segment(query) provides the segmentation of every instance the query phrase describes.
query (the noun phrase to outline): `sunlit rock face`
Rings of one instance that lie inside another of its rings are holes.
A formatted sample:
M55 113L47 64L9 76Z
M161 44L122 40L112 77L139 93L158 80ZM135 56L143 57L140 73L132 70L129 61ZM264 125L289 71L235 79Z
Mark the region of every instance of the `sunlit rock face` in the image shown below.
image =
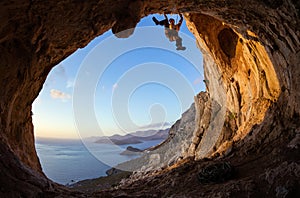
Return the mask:
M191 147L192 151L196 146L194 156L198 159L205 157L210 157L214 151L223 152L226 147L225 145L232 147L232 143L239 141L244 138L255 124L260 124L265 117L265 113L271 104L277 101L281 91L278 78L268 54L256 35L249 30L246 33L245 37L236 30L225 23L206 15L196 14L187 15L188 21L188 25L196 37L200 48L207 53L204 54L206 60L205 71L207 88L210 94L210 103L203 108L210 108L209 112L202 116L198 113L201 118L196 118L200 121L197 126L201 127L195 131L194 137L200 137L199 142L195 141ZM209 126L217 120L216 126ZM218 122L223 118L223 122ZM218 117L219 113L223 116Z
M116 168L122 170L128 170L132 172L137 172L131 178L132 181L144 177L143 173L151 171L158 171L173 165L177 162L187 157L188 150L193 140L193 132L195 129L196 124L195 123L196 109L193 103L188 110L182 114L180 119L176 121L173 126L169 130L169 135L167 139L163 142L156 146L147 150L142 156L136 159L128 161L118 165ZM201 92L206 95L208 94Z
M184 14L188 26L195 36L199 47L203 51L207 93L195 97L196 116L194 129L191 133L191 145L186 145L181 153L183 157L191 157L197 160L204 158L237 158L241 164L246 156L254 158L260 154L268 155L272 154L276 159L276 153L284 153L299 149L300 117L300 58L299 1L251 0L246 2L237 0L187 1L132 1L128 0L106 1L21 1L4 1L0 3L1 18L0 41L1 56L0 77L1 88L0 93L1 98L0 105L0 142L1 158L0 169L1 197L26 195L30 197L37 196L41 193L52 195L62 194L66 195L79 196L49 181L43 174L34 146L33 126L31 116L31 104L38 94L51 68L77 49L83 47L94 38L110 29L120 38L129 37L133 31L119 32L135 26L139 19L149 14L167 12L176 9ZM267 181L265 189L279 197L284 194L286 188L271 178L270 173L275 172L282 183L289 183L291 175L297 176L299 158L292 157L285 162L279 161L272 163L273 168L261 174L261 181ZM256 185L248 180L248 191ZM225 188L230 192L232 188Z

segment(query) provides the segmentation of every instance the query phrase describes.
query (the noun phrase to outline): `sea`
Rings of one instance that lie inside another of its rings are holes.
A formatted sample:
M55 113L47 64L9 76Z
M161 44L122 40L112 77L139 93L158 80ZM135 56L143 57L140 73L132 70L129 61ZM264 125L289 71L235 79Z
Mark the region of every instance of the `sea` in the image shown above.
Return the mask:
M106 176L106 171L112 167L120 163L139 157L139 155L121 155L119 154L129 146L141 149L145 149L158 144L163 141L163 139L147 141L137 144L131 144L118 146L110 144L101 144L90 141L89 142L78 140L55 139L41 138L36 138L36 142L35 144L37 153L40 160L43 171L49 179L60 184L67 185L81 180L97 178L102 176Z

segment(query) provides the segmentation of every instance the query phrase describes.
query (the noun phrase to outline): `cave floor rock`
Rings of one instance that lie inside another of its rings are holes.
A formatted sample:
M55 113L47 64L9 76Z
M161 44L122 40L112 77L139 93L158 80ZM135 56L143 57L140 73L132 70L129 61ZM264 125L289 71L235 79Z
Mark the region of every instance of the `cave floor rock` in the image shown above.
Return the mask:
M282 141L278 141L274 146L270 146L260 151L251 151L247 153L238 152L230 154L225 157L221 157L214 159L203 159L198 161L188 158L177 163L163 170L140 175L139 179L128 178L128 174L120 175L117 180L125 179L119 187L115 182L114 186L108 185L104 185L106 178L103 180L88 180L81 182L79 186L73 186L71 190L75 194L81 195L80 191L88 197L300 197L300 151L299 142L295 143L295 139L292 139L287 149L287 144ZM230 179L223 182L210 183L206 184L199 182L198 173L202 171L207 166L222 162L230 163L234 171Z
M256 153L255 157L251 156L241 156L233 155L226 158L234 168L235 171L232 179L221 183L201 184L196 176L200 170L210 164L224 161L224 159L214 160L207 159L198 161L186 160L180 164L176 164L166 170L146 175L142 179L135 181L128 180L125 184L115 189L99 191L95 188L95 192L90 195L94 197L157 197L246 197L300 197L300 161L299 156L300 152L299 148L293 149L283 150L278 146L272 149L268 148L265 152L260 154ZM268 153L269 149L273 151Z

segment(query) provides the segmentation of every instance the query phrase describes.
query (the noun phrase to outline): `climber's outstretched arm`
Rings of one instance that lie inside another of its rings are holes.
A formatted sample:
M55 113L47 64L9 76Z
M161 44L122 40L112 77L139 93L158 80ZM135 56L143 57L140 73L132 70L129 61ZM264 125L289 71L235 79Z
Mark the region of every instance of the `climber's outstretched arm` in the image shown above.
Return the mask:
M183 18L182 14L179 14L180 18L179 22L178 23L178 24L180 27L183 21Z
M168 18L166 14L164 12L164 16L167 21L168 21Z

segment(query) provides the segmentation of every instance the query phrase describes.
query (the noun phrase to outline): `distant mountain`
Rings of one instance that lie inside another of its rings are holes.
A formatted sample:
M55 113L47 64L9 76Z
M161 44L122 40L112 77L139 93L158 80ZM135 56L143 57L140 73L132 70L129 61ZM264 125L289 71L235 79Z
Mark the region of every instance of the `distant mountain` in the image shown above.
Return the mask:
M126 136L117 137L117 138L113 136L109 137L102 137L98 140L95 141L95 143L110 144L122 145L127 144L136 144L141 143L143 142L139 140L139 138L134 137L136 136L129 137L129 135L124 135Z
M141 143L145 141L156 140L162 139L166 139L168 137L169 128L167 129L161 130L157 130L137 131L123 136L119 135L115 135L107 137L100 137L97 141L96 139L95 143L110 144L122 145L129 144L136 144Z

